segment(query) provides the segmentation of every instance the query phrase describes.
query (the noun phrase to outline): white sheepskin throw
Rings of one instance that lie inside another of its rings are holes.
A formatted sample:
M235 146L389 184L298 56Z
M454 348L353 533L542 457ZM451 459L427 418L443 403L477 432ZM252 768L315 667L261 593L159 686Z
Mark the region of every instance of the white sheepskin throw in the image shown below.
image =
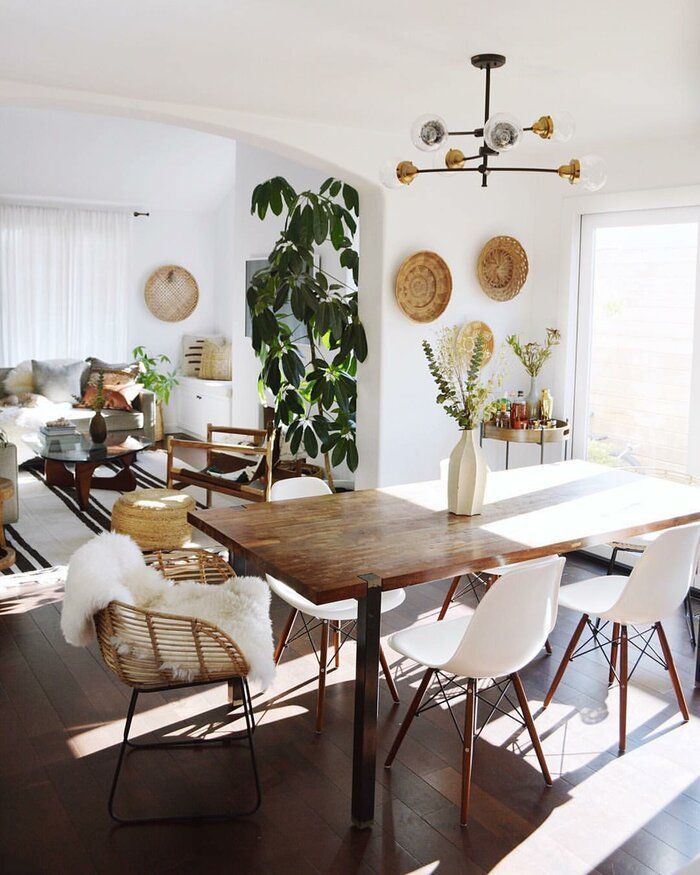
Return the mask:
M69 562L61 620L61 627L66 641L76 646L86 646L94 637L93 615L115 599L144 609L201 619L214 624L234 640L250 665L250 680L264 687L270 684L274 675L272 630L269 613L270 591L265 581L256 577L236 577L221 585L203 586L193 581L174 583L168 580L157 570L146 566L140 549L128 536L114 533L102 533L77 550ZM171 663L163 667L170 669L177 675L179 666Z

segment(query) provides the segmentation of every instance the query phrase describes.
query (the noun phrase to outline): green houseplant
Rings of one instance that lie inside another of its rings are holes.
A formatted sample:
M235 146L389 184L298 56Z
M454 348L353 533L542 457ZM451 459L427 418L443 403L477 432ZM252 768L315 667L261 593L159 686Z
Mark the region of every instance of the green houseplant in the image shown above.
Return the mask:
M460 439L450 455L448 475L448 510L459 515L476 515L482 511L487 475L487 466L479 440L479 430L482 420L490 418L495 410L494 389L502 383L501 375L495 372L487 379L483 378L481 370L485 362L485 338L480 332L471 344L462 342L460 326L446 327L440 332L434 348L428 341L423 341L423 348L430 372L438 388L437 402L457 423L461 431Z
M155 439L160 440L163 436L163 423L162 404L169 404L172 389L179 384L176 369L166 370L161 370L161 366L171 364L169 357L163 354L152 356L148 354L144 346L136 346L131 354L140 367L140 371L136 381L155 394L156 400L156 416Z
M282 230L268 258L268 265L254 275L247 291L247 302L252 316L252 345L261 362L259 389L262 398L268 388L275 397L275 425L286 427L291 450L295 454L302 445L310 458L323 454L327 480L333 489L332 467L345 461L352 472L358 465L356 434L357 364L367 357L367 340L358 313L358 288L349 285L320 266L316 249L328 240L339 255L339 264L351 271L354 285L358 280L359 256L353 242L359 214L359 198L356 189L334 178L327 179L317 191L296 192L283 177L274 177L256 186L252 194L251 212L263 220L268 212L284 217Z

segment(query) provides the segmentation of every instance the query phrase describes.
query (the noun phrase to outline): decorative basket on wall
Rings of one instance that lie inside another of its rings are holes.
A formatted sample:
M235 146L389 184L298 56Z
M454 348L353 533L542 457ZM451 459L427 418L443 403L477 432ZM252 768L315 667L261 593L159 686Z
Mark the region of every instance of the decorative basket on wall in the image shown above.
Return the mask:
M145 286L145 301L148 308L155 317L165 322L176 322L184 320L192 314L198 304L199 294L198 284L192 274L183 267L175 265L165 265L155 270L149 277Z
M497 236L487 242L480 253L477 266L477 274L482 289L491 299L502 302L510 300L520 292L527 278L529 266L526 253L519 241L509 236Z
M405 259L399 269L396 280L395 292L398 305L408 317L414 321L423 323L432 322L442 314L450 301L452 286L452 277L448 265L439 255L430 251L420 251Z

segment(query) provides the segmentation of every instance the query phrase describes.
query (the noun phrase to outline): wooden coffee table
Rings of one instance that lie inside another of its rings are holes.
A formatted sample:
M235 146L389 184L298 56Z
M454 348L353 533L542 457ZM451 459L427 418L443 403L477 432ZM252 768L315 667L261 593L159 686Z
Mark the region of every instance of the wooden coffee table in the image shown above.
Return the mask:
M25 441L44 461L44 471L47 485L62 488L75 487L80 510L87 510L91 489L103 489L123 492L132 491L138 486L130 467L136 460L138 453L154 443L141 435L125 432L110 432L103 444L95 444L88 435L79 433L75 436L46 437L39 433L25 437ZM121 466L121 470L111 476L94 476L95 469L115 462Z

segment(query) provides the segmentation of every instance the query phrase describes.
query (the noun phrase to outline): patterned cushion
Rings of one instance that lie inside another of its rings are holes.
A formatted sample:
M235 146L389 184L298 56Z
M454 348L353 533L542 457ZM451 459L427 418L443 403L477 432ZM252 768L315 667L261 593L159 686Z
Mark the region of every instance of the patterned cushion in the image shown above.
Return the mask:
M201 334L199 335L184 335L182 343L182 354L181 371L184 376L199 377L204 346L206 341L211 341L218 344L224 343L225 339L224 335L213 335Z

